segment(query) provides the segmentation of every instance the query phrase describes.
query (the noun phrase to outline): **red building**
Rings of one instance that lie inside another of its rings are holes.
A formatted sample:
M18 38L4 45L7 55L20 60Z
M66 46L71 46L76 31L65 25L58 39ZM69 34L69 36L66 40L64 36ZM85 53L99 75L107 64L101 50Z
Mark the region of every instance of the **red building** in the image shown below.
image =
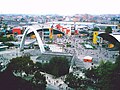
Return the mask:
M79 33L79 31L77 30L75 30L75 34L78 35Z
M12 33L15 34L23 34L21 32L21 28L17 28L19 27L15 28L17 27L13 28L12 30Z

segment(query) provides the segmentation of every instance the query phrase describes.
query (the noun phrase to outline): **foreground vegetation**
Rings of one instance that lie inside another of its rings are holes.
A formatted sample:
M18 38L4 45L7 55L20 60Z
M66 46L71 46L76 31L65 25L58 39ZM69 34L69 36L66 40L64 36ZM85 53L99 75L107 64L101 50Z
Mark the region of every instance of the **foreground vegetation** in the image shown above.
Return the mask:
M0 36L0 42L4 42L11 41L15 41L14 37L11 35L10 37L4 36Z
M75 75L72 73L71 72L68 76L67 74L67 77L65 81L68 85L69 87L79 90L85 90L89 89L96 90L120 90L120 84L119 86L120 82L120 55L116 60L116 62L114 63L108 62L110 61L104 62L102 61L98 67L92 67L91 69L85 70L83 72L85 75L84 79L83 77L79 77Z
M46 86L46 81L45 77L41 74L39 70L36 69L36 65L32 60L31 61L29 57L16 57L18 58L13 58L9 64L8 64L6 69L2 72L0 74L0 90L45 90Z
M65 81L66 84L70 87L77 90L85 90L89 89L96 90L120 90L120 84L119 86L120 80L120 55L116 60L115 64L108 61L107 62L101 61L100 65L96 67L95 66L83 71L82 72L84 76L75 75L74 73L67 74L69 73L69 63L66 57L54 57L49 61L51 62L43 64L38 62L34 63L32 62L34 61L30 60L30 57L21 57L13 58L9 64L8 64L6 69L2 72L0 74L0 90L8 90L9 87L9 90L45 90L47 84L44 75L41 74L41 72L44 72L49 73L57 77L68 74L67 75Z
M65 57L53 57L50 61L50 62L43 65L43 68L44 72L51 74L57 77L59 77L65 75L69 73L69 68L70 66L67 58Z
M69 63L67 59L68 58L62 57L54 57L49 61L51 62L43 64L38 62L34 63L31 59L30 61L30 57L22 56L24 57L19 57L11 59L9 64L8 64L6 69L2 72L0 72L0 90L45 90L47 82L46 83L46 79L45 76L40 73L43 72L49 73L57 77L64 75L69 73Z

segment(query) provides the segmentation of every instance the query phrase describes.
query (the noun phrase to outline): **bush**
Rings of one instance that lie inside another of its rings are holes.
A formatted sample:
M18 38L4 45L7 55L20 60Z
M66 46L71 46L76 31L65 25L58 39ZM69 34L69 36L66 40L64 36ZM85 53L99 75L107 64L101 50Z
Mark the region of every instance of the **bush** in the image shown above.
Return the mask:
M11 47L15 45L12 43L4 43L5 45Z
M5 42L10 41L14 41L14 40L13 36L8 37L4 36L6 37L1 37L0 40L0 42Z

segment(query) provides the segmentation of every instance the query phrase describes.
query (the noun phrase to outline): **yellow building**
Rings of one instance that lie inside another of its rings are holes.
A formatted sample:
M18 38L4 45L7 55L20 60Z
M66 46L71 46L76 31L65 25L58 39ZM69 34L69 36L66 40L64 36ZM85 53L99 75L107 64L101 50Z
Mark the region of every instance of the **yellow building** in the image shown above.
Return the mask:
M53 37L53 28L49 28L49 33L50 31L49 38L52 39Z
M97 41L98 31L94 31L93 34L93 44L97 44Z

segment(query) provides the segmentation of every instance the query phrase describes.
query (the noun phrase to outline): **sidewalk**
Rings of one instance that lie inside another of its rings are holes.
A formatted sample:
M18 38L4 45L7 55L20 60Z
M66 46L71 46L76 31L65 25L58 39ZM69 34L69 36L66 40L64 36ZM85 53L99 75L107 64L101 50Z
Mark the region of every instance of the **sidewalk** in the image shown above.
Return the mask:
M64 81L60 78L54 78L54 76L46 73L40 72L45 75L47 83L47 85L46 90L69 90L71 89L68 89L68 85L64 83Z

